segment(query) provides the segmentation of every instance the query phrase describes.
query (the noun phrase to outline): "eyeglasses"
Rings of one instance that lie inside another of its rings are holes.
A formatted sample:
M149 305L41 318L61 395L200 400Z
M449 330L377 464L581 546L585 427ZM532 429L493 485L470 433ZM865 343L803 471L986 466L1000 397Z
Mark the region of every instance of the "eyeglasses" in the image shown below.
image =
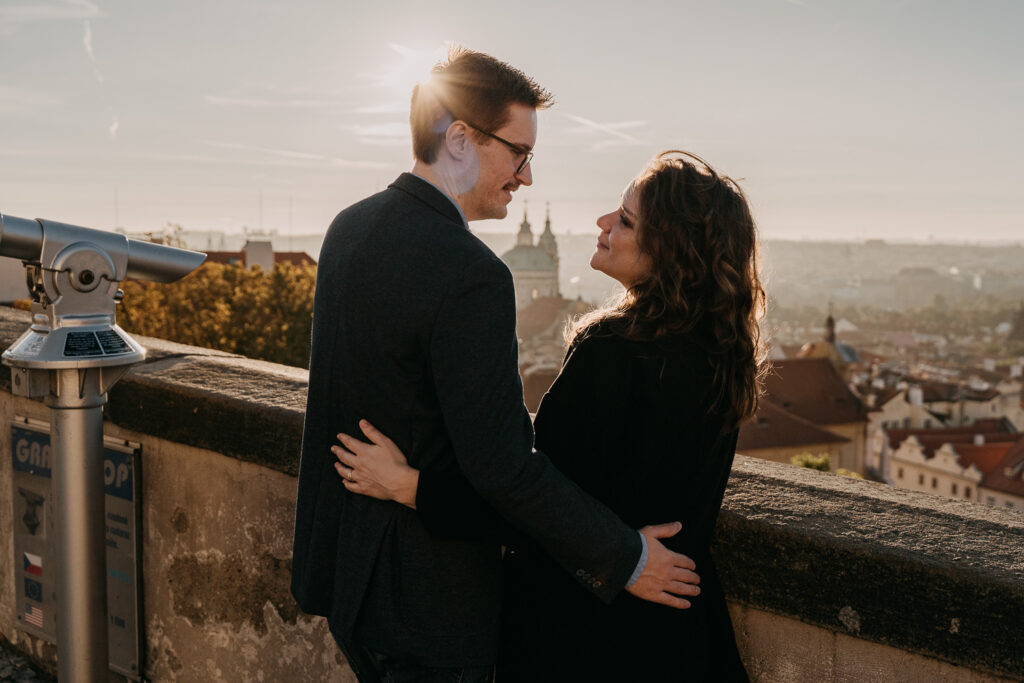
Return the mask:
M526 167L531 162L534 155L532 151L519 144L513 143L483 129L469 122L464 122L469 126L480 133L502 143L518 155L524 155L523 159L516 169L515 174L521 174Z

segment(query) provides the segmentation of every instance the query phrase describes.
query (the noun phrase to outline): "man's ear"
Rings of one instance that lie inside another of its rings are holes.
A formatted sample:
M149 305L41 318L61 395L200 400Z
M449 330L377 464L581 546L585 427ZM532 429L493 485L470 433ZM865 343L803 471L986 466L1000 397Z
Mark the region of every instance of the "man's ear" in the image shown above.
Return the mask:
M469 135L469 127L463 121L455 120L447 129L445 135L445 144L449 152L453 158L460 161L465 159L467 155L473 151L473 145Z

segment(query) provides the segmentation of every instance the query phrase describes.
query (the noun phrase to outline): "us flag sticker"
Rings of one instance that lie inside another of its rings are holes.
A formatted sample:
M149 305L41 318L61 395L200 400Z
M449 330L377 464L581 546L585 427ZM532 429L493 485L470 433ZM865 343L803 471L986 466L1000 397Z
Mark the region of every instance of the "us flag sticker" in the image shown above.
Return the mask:
M23 552L23 568L25 572L38 576L42 576L42 568L43 562L40 556L26 552Z
M25 622L38 628L43 629L43 611L38 607L31 605L27 605L25 609L24 618Z

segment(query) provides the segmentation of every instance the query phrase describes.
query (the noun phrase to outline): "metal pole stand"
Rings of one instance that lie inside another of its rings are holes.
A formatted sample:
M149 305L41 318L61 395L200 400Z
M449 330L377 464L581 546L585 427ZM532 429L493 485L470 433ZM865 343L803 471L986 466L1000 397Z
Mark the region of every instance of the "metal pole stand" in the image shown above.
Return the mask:
M56 456L53 478L56 509L56 541L58 572L56 589L62 608L57 617L58 669L60 681L107 681L109 664L105 526L105 501L103 443L103 406L107 400L99 382L103 369L63 369L51 371L56 391L45 399L51 410L51 443Z
M108 679L109 661L108 647L103 419L102 409L109 390L130 366L145 359L145 350L115 323L115 309L123 294L117 286L127 275L170 283L202 264L205 254L131 240L122 235L46 221L0 216L0 255L23 259L32 300L32 325L3 355L3 363L11 366L13 395L44 399L51 411L51 443L55 458L52 481L56 514L57 600L60 609L56 612L58 671L60 683L103 683Z

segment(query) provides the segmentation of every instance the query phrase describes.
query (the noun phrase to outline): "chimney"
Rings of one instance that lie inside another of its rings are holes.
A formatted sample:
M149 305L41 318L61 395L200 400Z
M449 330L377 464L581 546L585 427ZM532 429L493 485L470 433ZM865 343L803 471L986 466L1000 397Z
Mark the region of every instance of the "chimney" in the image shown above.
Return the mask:
M910 387L907 391L907 399L910 404L914 406L919 406L923 405L923 391L920 386L915 386Z
M257 265L265 272L269 272L273 271L274 261L274 254L271 242L268 240L247 240L243 249L244 260L247 268Z
M996 368L995 364L995 360L991 358L986 358L983 362L983 366L986 371L990 372L994 372Z
M984 434L979 433L974 435L973 440L973 444L977 446L985 445L985 438Z

